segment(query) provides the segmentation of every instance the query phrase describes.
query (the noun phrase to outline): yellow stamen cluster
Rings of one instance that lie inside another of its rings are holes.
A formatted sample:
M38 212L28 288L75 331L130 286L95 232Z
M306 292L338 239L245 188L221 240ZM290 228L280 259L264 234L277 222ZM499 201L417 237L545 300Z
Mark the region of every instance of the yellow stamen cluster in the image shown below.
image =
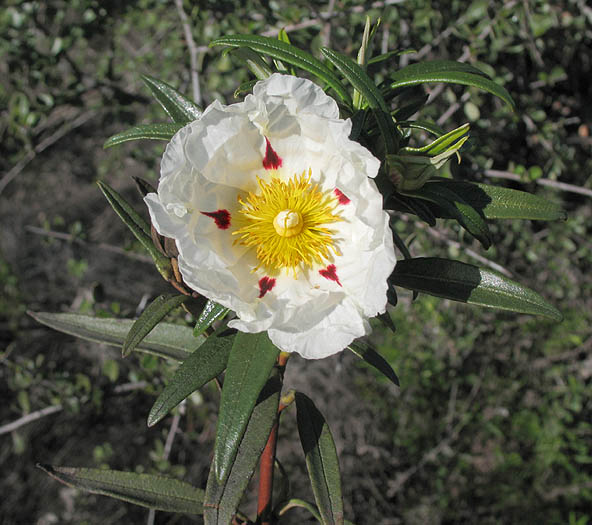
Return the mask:
M332 233L325 225L342 220L335 212L337 200L331 193L323 192L318 185L310 182L311 170L284 182L279 177L272 177L269 183L258 178L259 192L249 193L244 200L239 198L242 207L239 211L238 223L239 227L233 234L239 236L236 242L256 249L256 255L259 262L257 268L264 267L268 270L291 269L296 273L297 268L301 263L310 267L315 263L323 263L330 255L330 250L339 255L333 242Z

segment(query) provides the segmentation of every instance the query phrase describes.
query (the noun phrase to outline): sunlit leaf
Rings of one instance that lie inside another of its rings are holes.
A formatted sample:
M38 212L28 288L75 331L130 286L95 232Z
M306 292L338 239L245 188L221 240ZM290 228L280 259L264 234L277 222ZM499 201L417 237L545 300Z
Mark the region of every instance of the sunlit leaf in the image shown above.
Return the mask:
M305 455L306 463L315 499L323 524L344 524L343 506L341 490L341 483L338 460L334 442L327 423L312 401L304 394L296 392L297 422L301 442Z
M193 102L180 93L167 83L147 75L142 75L142 79L147 86L151 91L153 95L173 121L177 123L184 124L197 119L201 116L201 109Z
M141 139L170 140L173 136L184 125L175 123L157 123L153 124L139 125L112 136L104 143L103 147L107 148L129 141Z
M390 365L374 348L364 341L358 340L350 344L348 349L380 372L394 384L400 386L399 380L396 374Z
M123 319L101 318L69 313L29 312L30 315L39 322L58 331L87 340L114 346L121 347L135 320ZM139 344L135 350L179 361L186 359L192 351L199 347L206 339L202 336L195 338L192 333L192 329L187 327L169 323L159 323Z
M102 181L97 181L99 187L116 213L131 231L141 244L149 253L153 259L157 268L163 277L168 280L171 275L171 269L169 259L159 252L152 240L150 224L140 215L134 209L118 192Z
M229 359L222 392L218 421L214 454L214 464L216 475L219 481L224 481L228 475L235 458L247 425L259 395L270 374L278 355L279 351L271 342L266 332L254 334L238 332L234 340Z
M360 94L367 102L375 117L384 140L387 152L395 152L398 138L398 134L388 108L380 92L372 80L360 66L354 61L348 57L327 48L322 48L321 50L324 56L333 63L336 67Z
M567 215L560 205L537 195L526 192L499 186L450 180L451 179L438 179L433 181L429 181L426 185L437 187L441 185L459 194L468 203L489 219L513 219L552 220L565 219Z
M277 39L256 35L231 35L218 38L211 42L210 46L224 45L235 47L247 47L252 49L257 52L271 56L271 57L300 68L311 73L321 80L329 85L346 105L351 107L351 97L336 75L325 65L309 53Z
M561 313L537 293L498 273L458 261L439 258L416 258L398 261L390 280L394 285L457 301L523 313L542 315L557 321L562 319Z
M111 470L87 468L75 468L45 465L36 465L53 478L71 487L77 488L88 492L107 496L145 507L158 510L190 514L203 514L204 491L182 481L157 475Z
M125 339L122 349L122 354L124 358L131 353L141 342L158 324L168 313L190 298L184 295L160 295L146 308L132 326Z
M151 409L148 419L148 427L153 426L169 413L168 412L195 391L223 372L227 365L228 359L235 337L235 332L225 329L220 333L212 334L202 343L198 349L185 359L163 391L159 396Z
M194 335L197 336L201 335L213 322L224 317L228 313L229 309L220 305L212 300L208 300L197 320L194 330Z
M281 385L278 370L274 368L270 377L261 391L248 423L245 433L240 443L236 457L230 468L230 472L224 482L220 482L217 478L213 464L209 474L206 490L204 510L204 520L206 525L213 524L229 524L239 504L243 494L256 467L260 456L267 442L271 430L277 416Z
M491 80L486 74L471 65L453 61L438 60L436 61L425 61L409 65L391 74L391 88L394 89L426 83L451 83L476 87L491 93L500 98L515 110L515 105L510 95L505 88Z

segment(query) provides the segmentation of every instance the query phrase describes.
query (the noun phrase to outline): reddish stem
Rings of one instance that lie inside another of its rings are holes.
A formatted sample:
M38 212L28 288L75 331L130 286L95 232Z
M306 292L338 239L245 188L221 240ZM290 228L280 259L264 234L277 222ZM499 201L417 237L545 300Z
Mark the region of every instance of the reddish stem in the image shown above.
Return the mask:
M279 422L279 414L284 407L280 404L277 417L272 428L267 442L260 459L259 494L258 498L257 519L257 523L264 525L272 525L272 508L273 477ZM280 370L280 376L283 381L283 374L289 355L281 353L278 358L277 365Z

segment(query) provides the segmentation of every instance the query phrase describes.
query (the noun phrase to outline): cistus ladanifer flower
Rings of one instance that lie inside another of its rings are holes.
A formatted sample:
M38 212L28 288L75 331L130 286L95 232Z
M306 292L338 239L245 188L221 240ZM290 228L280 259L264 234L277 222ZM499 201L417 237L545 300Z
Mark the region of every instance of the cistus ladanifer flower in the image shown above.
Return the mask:
M199 118L179 130L168 145L162 160L158 191L145 196L153 224L160 234L176 240L179 268L185 283L199 293L233 310L237 316L228 326L247 332L267 331L272 342L283 351L296 352L306 358L322 358L341 351L355 339L370 332L368 319L386 310L387 279L396 263L388 216L382 207L382 198L373 180L381 164L365 147L350 139L351 121L340 119L337 103L312 81L288 75L275 74L256 84L244 101L226 106L214 101Z

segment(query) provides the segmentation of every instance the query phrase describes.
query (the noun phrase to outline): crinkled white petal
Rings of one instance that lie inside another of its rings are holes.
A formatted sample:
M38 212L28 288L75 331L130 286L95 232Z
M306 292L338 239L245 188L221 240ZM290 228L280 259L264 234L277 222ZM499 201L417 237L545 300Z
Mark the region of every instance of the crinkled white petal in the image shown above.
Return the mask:
M145 197L154 226L161 234L175 239L179 252L179 268L186 284L198 292L234 310L238 316L229 325L245 332L268 331L271 339L282 350L298 353L307 358L320 358L341 351L354 339L370 332L367 318L385 311L387 280L396 263L388 217L382 208L382 197L371 179L377 175L380 164L365 147L349 139L351 121L339 119L338 105L311 81L291 76L275 74L256 85L244 102L227 106L215 102L206 109L200 118L181 129L170 142L163 157L158 192ZM268 276L263 268L253 271L258 264L254 250L241 245L232 234L240 205L239 199L258 189L257 177L267 182L274 176L285 180L310 171L312 182L329 194L337 190L347 196L348 202L337 206L342 220L330 226L338 252L322 265L300 268L296 277L283 269ZM282 161L278 171L262 169L268 141ZM230 225L222 228L211 215L222 210L229 215ZM274 279L274 286L264 294L259 281L263 278ZM327 273L330 264L335 266L335 275Z

